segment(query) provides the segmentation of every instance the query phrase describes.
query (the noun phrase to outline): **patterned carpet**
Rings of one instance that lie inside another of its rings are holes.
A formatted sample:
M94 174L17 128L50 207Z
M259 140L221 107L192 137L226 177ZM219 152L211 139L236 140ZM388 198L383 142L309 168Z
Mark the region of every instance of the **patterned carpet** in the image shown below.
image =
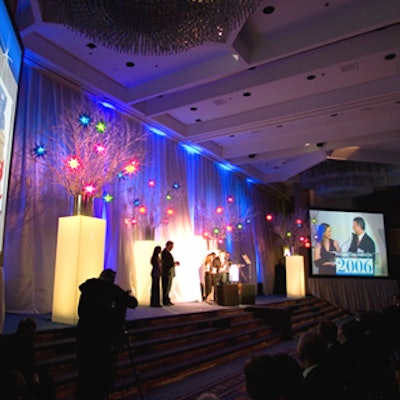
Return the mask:
M222 382L208 386L203 386L200 392L198 391L193 391L190 393L188 393L182 397L179 397L175 400L196 400L200 394L207 392L208 393L212 393L216 395L221 399L226 400L249 400L250 398L246 392L245 384L245 380L243 372L238 373L224 379Z

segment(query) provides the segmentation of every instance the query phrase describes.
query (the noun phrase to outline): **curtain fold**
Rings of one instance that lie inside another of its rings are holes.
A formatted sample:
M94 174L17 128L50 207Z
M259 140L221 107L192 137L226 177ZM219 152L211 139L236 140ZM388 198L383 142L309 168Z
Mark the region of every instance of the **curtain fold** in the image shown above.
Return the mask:
M399 290L398 283L396 280L386 279L362 279L358 278L354 279L348 278L344 279L314 278L308 278L308 288L311 294L316 297L321 298L336 306L346 310L353 314L360 310L364 311L369 310L381 311L386 307L392 303L392 296L397 295Z
M184 146L166 137L155 134L147 130L143 123L125 115L121 115L133 129L145 135L142 144L145 154L143 165L132 179L120 180L106 188L115 195L111 203L103 203L97 198L95 204L96 216L106 219L106 240L105 267L117 270L117 282L125 289L132 289L132 268L140 267L133 265L133 242L144 238L143 230L124 222L135 210L134 202L136 198L148 197L148 183L151 178L159 188L167 188L175 181L181 185L182 198L173 215L155 227L155 239L163 243L167 240L174 240L179 251L179 243L191 236L201 236L202 222L198 212L200 206L209 213L231 196L235 199L235 206L242 210L253 209L253 214L244 236L225 241L220 245L220 249L227 249L240 263L242 254L247 254L252 262L252 276L253 284L262 279L268 292L272 287L270 275L275 261L269 235L264 222L265 208L274 204L274 199L262 190L234 172L225 170L217 163L199 154L192 153ZM51 313L53 288L58 218L71 215L72 197L64 187L54 181L51 171L33 157L32 149L55 126L64 110L88 101L95 103L95 99L72 85L31 66L24 65L17 115L10 179L4 250L5 299L6 311L24 313ZM200 266L203 260L193 248L192 258L185 262L195 267Z

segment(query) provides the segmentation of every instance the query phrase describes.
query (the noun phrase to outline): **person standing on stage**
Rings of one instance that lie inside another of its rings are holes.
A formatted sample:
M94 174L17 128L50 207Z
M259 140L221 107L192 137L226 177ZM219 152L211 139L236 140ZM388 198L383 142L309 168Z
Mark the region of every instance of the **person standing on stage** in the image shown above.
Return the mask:
M172 284L172 281L175 276L175 266L179 265L179 262L175 262L171 252L175 244L171 241L167 241L165 247L162 252L161 256L162 262L162 280L163 302L163 306L168 306L173 305L169 296Z
M150 303L151 307L161 307L160 300L160 279L162 275L161 252L161 246L155 246L154 250L150 261L152 266L151 276L152 280L151 293L151 299Z

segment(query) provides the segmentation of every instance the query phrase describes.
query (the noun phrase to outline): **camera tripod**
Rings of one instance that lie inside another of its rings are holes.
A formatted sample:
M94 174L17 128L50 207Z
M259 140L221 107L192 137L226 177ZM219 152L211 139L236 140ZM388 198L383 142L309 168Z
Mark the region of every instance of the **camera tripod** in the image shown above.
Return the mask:
M114 381L117 370L117 361L118 355L122 352L126 351L128 353L130 365L135 379L135 383L138 390L139 397L141 400L145 400L144 399L140 383L140 379L132 353L129 341L128 332L124 325L124 327L120 332L113 348L113 376L111 388L114 389Z

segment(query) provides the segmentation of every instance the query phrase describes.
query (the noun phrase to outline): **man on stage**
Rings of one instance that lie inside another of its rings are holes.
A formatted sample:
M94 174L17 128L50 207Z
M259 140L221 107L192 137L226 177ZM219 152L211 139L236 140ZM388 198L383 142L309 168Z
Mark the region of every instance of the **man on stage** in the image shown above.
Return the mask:
M175 262L171 252L175 244L171 241L167 241L165 247L162 252L161 259L162 257L162 279L163 301L163 306L169 306L174 304L171 301L169 296L172 284L172 281L175 276L175 266L180 264L179 262Z

